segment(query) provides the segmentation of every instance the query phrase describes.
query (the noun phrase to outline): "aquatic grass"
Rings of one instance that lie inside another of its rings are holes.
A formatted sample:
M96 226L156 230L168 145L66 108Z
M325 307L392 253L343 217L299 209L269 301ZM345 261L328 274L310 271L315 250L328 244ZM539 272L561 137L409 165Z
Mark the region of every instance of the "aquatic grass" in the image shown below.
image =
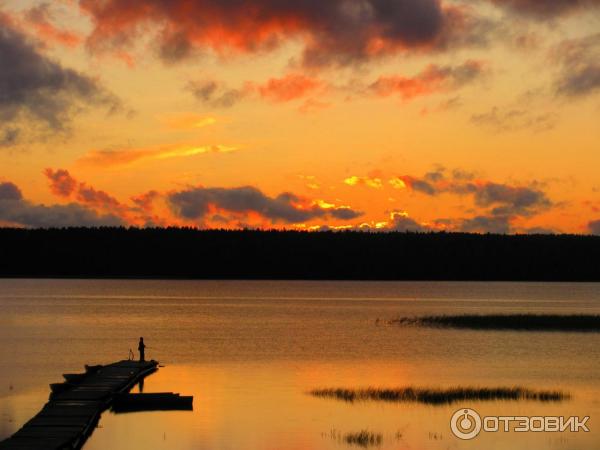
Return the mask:
M359 401L376 401L406 403L419 403L431 405L445 405L465 401L490 401L503 400L512 401L525 400L547 402L558 402L569 398L569 394L559 391L538 391L521 387L504 387L488 388L466 387L456 387L445 389L408 387L392 388L378 388L371 387L363 389L331 388L314 389L308 393L314 397L331 398L351 403Z
M503 330L526 331L559 331L582 332L600 332L600 315L568 315L546 314L490 314L480 315L475 314L471 315L436 315L416 317L404 317L391 320L387 323L400 325L481 330Z
M382 434L378 433L374 433L367 430L361 430L360 432L354 433L346 433L344 436L344 441L350 445L354 445L366 448L373 446L381 446L383 439Z

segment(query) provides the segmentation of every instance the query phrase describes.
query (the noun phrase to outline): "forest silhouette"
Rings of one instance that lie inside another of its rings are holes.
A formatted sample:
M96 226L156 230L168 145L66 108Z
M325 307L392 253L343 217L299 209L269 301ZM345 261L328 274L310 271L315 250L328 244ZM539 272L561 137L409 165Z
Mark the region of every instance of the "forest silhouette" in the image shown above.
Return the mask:
M106 228L26 229L0 228L0 277L13 277L239 279L390 280L425 280L600 281L600 237L577 235L507 235L451 233L404 233L267 231L251 230L200 230L192 228Z

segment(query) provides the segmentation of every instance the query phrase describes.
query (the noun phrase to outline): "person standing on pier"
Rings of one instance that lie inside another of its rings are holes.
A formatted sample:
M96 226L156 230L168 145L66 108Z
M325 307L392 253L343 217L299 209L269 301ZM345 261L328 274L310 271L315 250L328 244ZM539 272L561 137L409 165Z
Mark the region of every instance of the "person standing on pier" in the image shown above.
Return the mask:
M145 349L146 347L144 343L143 337L140 337L138 348L140 356L140 361L144 362L145 360Z

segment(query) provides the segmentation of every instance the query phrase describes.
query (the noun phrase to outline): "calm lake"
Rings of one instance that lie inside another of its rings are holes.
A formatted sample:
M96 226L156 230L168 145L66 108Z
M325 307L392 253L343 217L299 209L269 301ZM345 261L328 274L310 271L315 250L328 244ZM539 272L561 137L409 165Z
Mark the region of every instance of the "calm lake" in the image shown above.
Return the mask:
M148 355L166 366L145 380L144 392L172 391L194 396L194 412L104 413L98 427L85 446L85 450L180 449L358 449L344 441L344 434L366 430L381 435L380 449L600 449L600 333L485 331L422 328L383 325L386 319L427 314L514 313L600 314L600 284L373 282L26 280L0 280L0 440L11 435L41 408L49 396L49 383L62 381L61 373L82 371L84 364L106 363L128 358L129 349L136 350L140 335L146 342ZM307 395L314 388L335 387L383 387L521 386L534 389L561 389L571 394L571 399L557 403L526 401L467 402L441 406L414 403L344 402ZM450 431L450 416L461 407L469 407L486 416L589 416L588 433L482 433L472 441L458 440Z

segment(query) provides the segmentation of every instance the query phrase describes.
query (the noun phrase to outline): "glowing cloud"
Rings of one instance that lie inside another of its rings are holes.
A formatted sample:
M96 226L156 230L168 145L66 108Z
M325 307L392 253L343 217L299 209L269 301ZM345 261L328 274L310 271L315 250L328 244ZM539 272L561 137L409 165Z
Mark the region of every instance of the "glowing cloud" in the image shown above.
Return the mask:
M259 85L257 89L261 96L277 102L286 102L304 97L322 86L322 81L300 74L289 74L281 78L272 78L262 85Z
M376 189L380 189L383 187L383 183L380 178L372 177L356 176L352 176L345 179L344 183L350 186L365 186Z
M369 87L377 95L384 97L397 94L404 100L409 100L416 97L430 95L437 92L443 92L457 89L479 78L484 72L484 64L479 61L470 60L459 66L446 66L430 65L423 71L414 77L396 76L382 76Z
M204 116L191 113L189 114L185 114L169 115L161 118L162 123L169 129L178 130L195 130L213 125L217 123L217 118L210 116Z
M365 214L361 211L356 211L346 206L336 206L330 203L317 200L312 202L287 191L274 197L270 197L252 185L232 188L214 188L196 187L170 193L167 200L176 216L186 220L197 222L205 221L211 214L220 213L239 216L245 219L253 216L271 223L303 223L309 220L328 217L341 220L350 220Z
M407 187L406 183L401 179L401 178L397 177L389 180L389 184L395 189L406 189Z
M156 160L199 155L213 153L229 153L238 149L236 147L221 145L206 145L202 146L186 145L173 145L171 146L157 147L121 150L93 150L78 160L78 163L82 165L105 167L117 166L131 164L143 160Z
M32 8L25 13L25 20L32 25L38 38L45 43L50 42L54 42L67 47L78 47L85 39L75 32L59 28L52 23L53 16L50 3L42 3Z
M92 17L94 28L87 45L95 50L120 48L135 41L142 32L152 34L157 41L160 57L170 62L193 56L198 51L209 49L220 55L226 55L273 50L290 41L301 42L303 64L314 66L349 64L381 56L412 50L424 50L470 43L475 21L467 9L449 5L439 0L343 0L282 2L278 0L258 0L250 2L206 0L153 0L141 2L124 2L117 0L80 0L80 7Z

